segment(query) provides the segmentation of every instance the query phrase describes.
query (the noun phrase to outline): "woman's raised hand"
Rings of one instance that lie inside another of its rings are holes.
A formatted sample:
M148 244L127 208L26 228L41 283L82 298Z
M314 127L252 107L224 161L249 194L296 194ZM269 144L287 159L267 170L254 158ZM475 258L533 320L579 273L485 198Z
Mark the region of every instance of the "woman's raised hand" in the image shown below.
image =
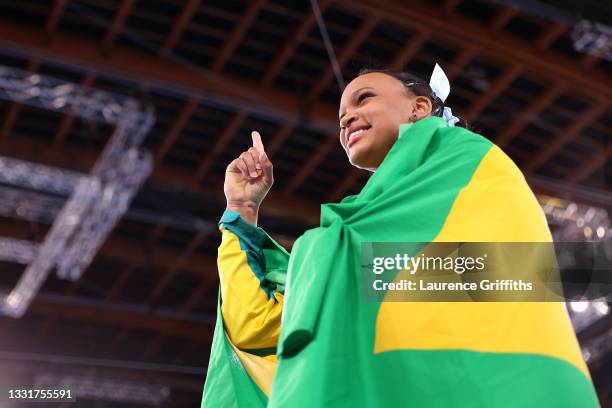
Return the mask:
M227 203L227 209L240 212L243 218L255 225L257 220L257 213L260 205L270 189L273 183L273 167L265 152L261 137L257 131L252 131L253 146L244 152L229 164L226 170L224 186L224 191Z

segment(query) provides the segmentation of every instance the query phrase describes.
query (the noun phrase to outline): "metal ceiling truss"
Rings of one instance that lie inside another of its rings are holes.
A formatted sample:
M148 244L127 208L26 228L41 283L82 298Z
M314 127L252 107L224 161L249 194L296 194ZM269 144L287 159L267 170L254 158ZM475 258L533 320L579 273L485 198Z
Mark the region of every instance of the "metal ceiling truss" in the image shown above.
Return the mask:
M15 317L22 316L52 269L56 268L58 276L64 279L77 280L88 266L116 223L126 211L130 202L152 170L152 154L138 147L155 121L152 107L142 105L130 98L12 68L0 66L0 98L39 108L73 115L91 121L115 125L115 131L89 174L85 175L70 171L0 156L0 183L18 187L26 194L34 195L36 191L69 197L60 211L42 243L4 239L0 243L0 256L6 260L29 260L28 266L13 290L0 301L0 313ZM30 218L49 217L53 207L47 207L39 200L29 207L21 208L7 208L16 200L9 200L0 207L2 215L9 215L10 210L21 211ZM9 197L19 196L20 191L4 187L1 192L7 192Z

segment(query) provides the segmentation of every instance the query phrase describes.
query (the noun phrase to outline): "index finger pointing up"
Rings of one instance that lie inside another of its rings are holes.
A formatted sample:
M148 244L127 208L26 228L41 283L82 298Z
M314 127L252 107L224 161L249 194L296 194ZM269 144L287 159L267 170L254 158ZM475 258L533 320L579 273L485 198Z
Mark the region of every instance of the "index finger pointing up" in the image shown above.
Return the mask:
M265 150L262 142L261 135L256 131L252 131L251 136L252 136L253 146L254 147L261 153L259 154L263 154Z

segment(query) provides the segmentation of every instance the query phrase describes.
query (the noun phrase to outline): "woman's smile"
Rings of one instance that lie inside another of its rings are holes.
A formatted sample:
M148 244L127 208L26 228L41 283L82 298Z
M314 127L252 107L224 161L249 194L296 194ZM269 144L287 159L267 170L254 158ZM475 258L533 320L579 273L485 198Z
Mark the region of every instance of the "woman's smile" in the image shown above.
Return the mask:
M351 148L350 147L351 145L355 143L362 138L364 134L368 129L369 128L360 128L360 129L352 131L348 136L347 141L347 147Z

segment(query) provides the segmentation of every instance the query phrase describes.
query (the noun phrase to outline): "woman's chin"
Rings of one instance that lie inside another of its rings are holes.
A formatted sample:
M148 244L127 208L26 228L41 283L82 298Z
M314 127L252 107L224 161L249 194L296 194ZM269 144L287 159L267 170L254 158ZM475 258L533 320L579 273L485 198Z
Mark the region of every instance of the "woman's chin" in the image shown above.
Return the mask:
M357 150L355 151L349 151L349 162L354 166L363 169L372 171L377 167L372 162L372 160L368 160L367 155L363 154Z
M349 158L349 162L354 166L359 167L361 167L361 164L363 164L363 158L357 153L355 153L351 151L349 151L348 158Z

